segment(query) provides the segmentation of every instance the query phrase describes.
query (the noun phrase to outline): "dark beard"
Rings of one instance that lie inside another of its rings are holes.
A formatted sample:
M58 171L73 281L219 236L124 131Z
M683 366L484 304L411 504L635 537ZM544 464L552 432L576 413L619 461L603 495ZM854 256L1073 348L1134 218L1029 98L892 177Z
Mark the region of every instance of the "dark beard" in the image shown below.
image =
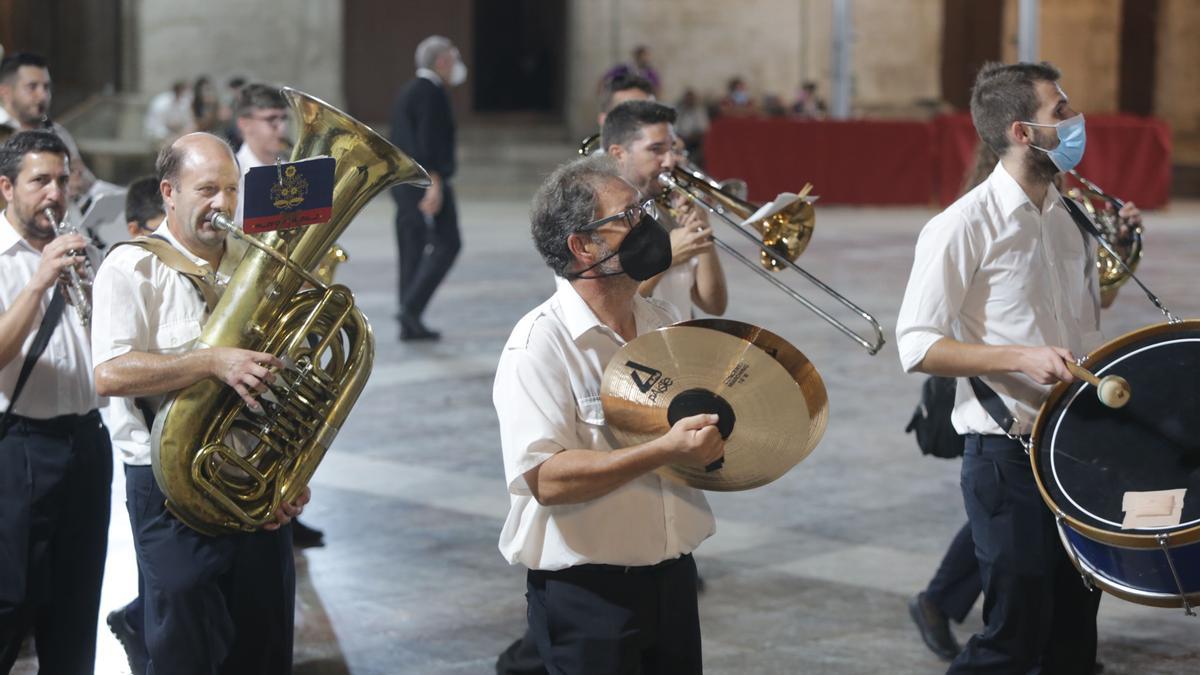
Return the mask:
M1061 172L1046 152L1031 147L1028 158L1024 164L1028 175L1037 181L1049 183ZM1035 144L1043 148L1047 148L1057 139L1049 134L1043 135L1042 129L1034 129L1034 138Z

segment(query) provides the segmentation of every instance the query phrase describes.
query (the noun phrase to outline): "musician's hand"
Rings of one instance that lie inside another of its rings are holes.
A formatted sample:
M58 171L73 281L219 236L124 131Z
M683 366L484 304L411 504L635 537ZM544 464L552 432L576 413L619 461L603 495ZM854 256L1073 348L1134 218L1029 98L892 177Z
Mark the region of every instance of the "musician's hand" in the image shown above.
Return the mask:
M207 350L210 374L232 387L252 411L261 412L262 408L255 396L264 392L269 384L274 382L276 376L269 368L281 369L285 367L282 361L271 354L236 348L222 347L214 347Z
M672 462L698 467L706 467L724 455L724 442L717 427L718 416L714 414L701 414L681 419L674 424L664 437L671 450Z
M29 283L32 290L42 293L51 288L58 280L68 266L82 264L85 260L85 256L75 256L67 255L70 251L86 249L86 241L82 236L75 234L57 236L43 248L39 265Z
M310 501L311 495L310 489L306 486L300 495L291 503L281 503L275 514L276 521L263 525L263 530L273 531L288 523L299 516L303 510L304 506Z
M1059 347L1051 347L1018 347L1016 370L1027 375L1039 384L1053 384L1059 381L1071 383L1075 379L1068 369L1066 363L1073 362L1074 358L1069 350Z
M687 227L682 225L671 230L670 235L672 247L672 265L677 265L687 261L700 254L707 252L713 248L711 229L706 225Z
M1118 214L1120 221L1120 228L1118 234L1118 240L1123 243L1127 242L1132 235L1134 230L1143 225L1140 211L1133 202L1125 202Z

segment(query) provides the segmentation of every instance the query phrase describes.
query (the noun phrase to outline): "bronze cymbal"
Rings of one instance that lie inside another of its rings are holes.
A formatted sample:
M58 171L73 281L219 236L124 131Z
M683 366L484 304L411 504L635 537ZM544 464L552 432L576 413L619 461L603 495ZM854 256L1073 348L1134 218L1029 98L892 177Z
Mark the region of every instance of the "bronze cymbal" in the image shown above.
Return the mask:
M726 438L724 463L717 469L679 465L664 466L658 473L701 489L720 491L744 490L764 485L784 474L810 453L822 436L827 422L827 399L821 377L801 353L777 335L748 324L719 320L705 320L674 325L643 335L623 346L605 370L601 391L606 423L623 446L645 443L666 433L677 419L702 412L719 412L719 427Z

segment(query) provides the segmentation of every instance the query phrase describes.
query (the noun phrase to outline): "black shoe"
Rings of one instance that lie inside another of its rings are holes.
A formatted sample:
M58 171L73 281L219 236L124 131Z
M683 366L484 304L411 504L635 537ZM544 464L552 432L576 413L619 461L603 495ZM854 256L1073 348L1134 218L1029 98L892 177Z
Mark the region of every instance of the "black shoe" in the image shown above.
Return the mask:
M398 318L400 325L400 339L403 341L418 341L427 340L431 341L440 339L440 333L430 329L423 324L420 319L403 313L401 313Z
M106 622L112 632L125 651L132 675L143 675L147 670L149 659L143 637L129 625L125 612L125 606L111 612L107 615Z
M926 599L925 593L921 592L909 600L908 604L909 612L925 643L931 651L941 659L947 661L952 661L962 649L950 630L948 619L942 612Z
M314 528L308 526L297 519L294 519L291 524L293 547L298 548L324 547L323 532Z

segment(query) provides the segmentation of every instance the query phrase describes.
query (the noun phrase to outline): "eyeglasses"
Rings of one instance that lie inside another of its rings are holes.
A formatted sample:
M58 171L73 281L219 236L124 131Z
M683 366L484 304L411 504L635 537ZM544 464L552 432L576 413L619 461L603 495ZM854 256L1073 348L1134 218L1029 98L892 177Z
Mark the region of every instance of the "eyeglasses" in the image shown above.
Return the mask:
M640 204L636 204L619 213L590 222L576 229L577 233L594 230L608 223L624 219L631 229L635 228L641 221L644 216L648 215L652 218L657 218L656 203L654 199L649 199Z

